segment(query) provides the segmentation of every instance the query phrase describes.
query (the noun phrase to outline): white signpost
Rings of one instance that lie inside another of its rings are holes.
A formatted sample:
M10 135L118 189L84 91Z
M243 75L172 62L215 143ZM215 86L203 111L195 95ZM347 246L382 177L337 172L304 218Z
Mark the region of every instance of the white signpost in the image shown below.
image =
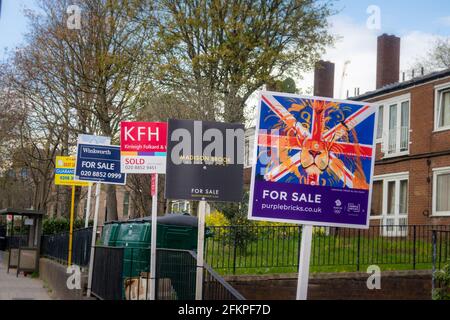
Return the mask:
M130 173L151 174L151 186L152 206L151 219L152 223L151 228L150 277L149 296L151 301L156 299L156 266L157 244L157 221L158 187L158 173L165 174L166 170L167 129L167 123L157 122L121 122L121 172Z
M205 226L205 222L206 210L207 202L203 200L199 202L198 219L198 232L197 255L197 263L196 286L196 294L195 296L196 300L203 300L203 283L204 261L204 248Z
M92 188L92 184L89 184L88 189L87 199L86 210L85 224L85 228L88 228L89 224L90 211L91 203Z
M88 280L87 297L91 296L92 283L93 269L94 258L95 252L96 236L98 224L99 203L100 197L101 184L97 183L96 187L94 216L93 227L91 242L91 247L89 267ZM92 144L107 145L111 143L111 138L102 136L88 135L82 134L78 136L78 144ZM86 211L86 217L85 226L88 226L89 213L90 209L91 188L92 188L90 183L88 193L88 199Z

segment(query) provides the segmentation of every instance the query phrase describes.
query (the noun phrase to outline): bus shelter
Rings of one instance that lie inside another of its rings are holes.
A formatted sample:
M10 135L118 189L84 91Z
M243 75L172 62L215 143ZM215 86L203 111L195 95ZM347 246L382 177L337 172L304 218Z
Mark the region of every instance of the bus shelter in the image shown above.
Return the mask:
M7 208L0 210L0 217L7 217L6 220L11 222L10 228L6 225L5 245L4 246L8 253L7 272L11 268L15 268L18 276L20 272L25 272L30 273L39 271L39 261L41 242L43 212L32 210ZM20 230L19 234L15 231L17 216L21 217L19 229Z

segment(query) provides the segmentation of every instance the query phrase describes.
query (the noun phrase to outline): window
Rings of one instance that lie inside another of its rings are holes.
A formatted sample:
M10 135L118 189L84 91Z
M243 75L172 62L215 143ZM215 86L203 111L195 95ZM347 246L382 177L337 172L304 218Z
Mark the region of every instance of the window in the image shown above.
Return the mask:
M410 95L404 95L384 102L380 107L379 112L379 117L377 127L377 139L382 141L382 150L386 157L391 157L408 154L409 150L410 134Z
M405 101L401 103L400 118L400 152L404 152L409 150L409 124L410 120L409 113L410 108L409 101Z
M171 206L172 210L172 213L189 213L190 211L190 202L188 201L174 201Z
M450 168L443 168L434 170L433 177L433 216L450 216Z
M377 127L377 140L382 139L383 135L383 130L384 112L384 107L382 104L379 108L378 120Z
M372 196L371 207L371 217L379 217L382 215L383 201L383 181L374 181L373 184Z
M395 174L383 176L375 177L374 180L372 193L371 220L379 219L384 227L381 230L382 235L390 237L407 236L408 210L408 173L401 173L399 174Z
M388 153L392 153L396 151L397 135L397 105L395 104L390 106L389 113L389 146Z
M436 117L435 120L435 130L446 130L450 129L450 88L448 83L445 87L437 87L436 93L435 112Z

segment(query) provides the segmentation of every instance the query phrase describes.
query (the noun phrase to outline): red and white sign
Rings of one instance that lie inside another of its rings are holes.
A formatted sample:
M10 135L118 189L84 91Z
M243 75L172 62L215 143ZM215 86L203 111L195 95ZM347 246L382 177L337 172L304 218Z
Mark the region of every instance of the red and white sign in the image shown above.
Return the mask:
M165 173L167 146L167 123L159 122L121 122L121 141L120 145L121 155L121 173Z
M151 177L151 196L155 196L156 194L157 177L157 174L152 174Z

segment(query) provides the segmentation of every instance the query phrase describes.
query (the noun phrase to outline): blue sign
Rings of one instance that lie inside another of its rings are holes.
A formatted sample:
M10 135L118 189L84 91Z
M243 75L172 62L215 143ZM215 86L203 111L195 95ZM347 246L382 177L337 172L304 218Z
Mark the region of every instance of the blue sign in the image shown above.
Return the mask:
M344 101L315 97L308 97L270 92L262 92L257 120L254 155L249 206L249 219L256 220L295 223L311 225L368 229L369 223L369 215L375 156L375 131L377 120L377 105L362 102Z
M126 175L120 172L120 146L103 145L87 144L79 143L77 151L77 159L75 171L75 180L97 182L108 184L124 185L126 181Z

